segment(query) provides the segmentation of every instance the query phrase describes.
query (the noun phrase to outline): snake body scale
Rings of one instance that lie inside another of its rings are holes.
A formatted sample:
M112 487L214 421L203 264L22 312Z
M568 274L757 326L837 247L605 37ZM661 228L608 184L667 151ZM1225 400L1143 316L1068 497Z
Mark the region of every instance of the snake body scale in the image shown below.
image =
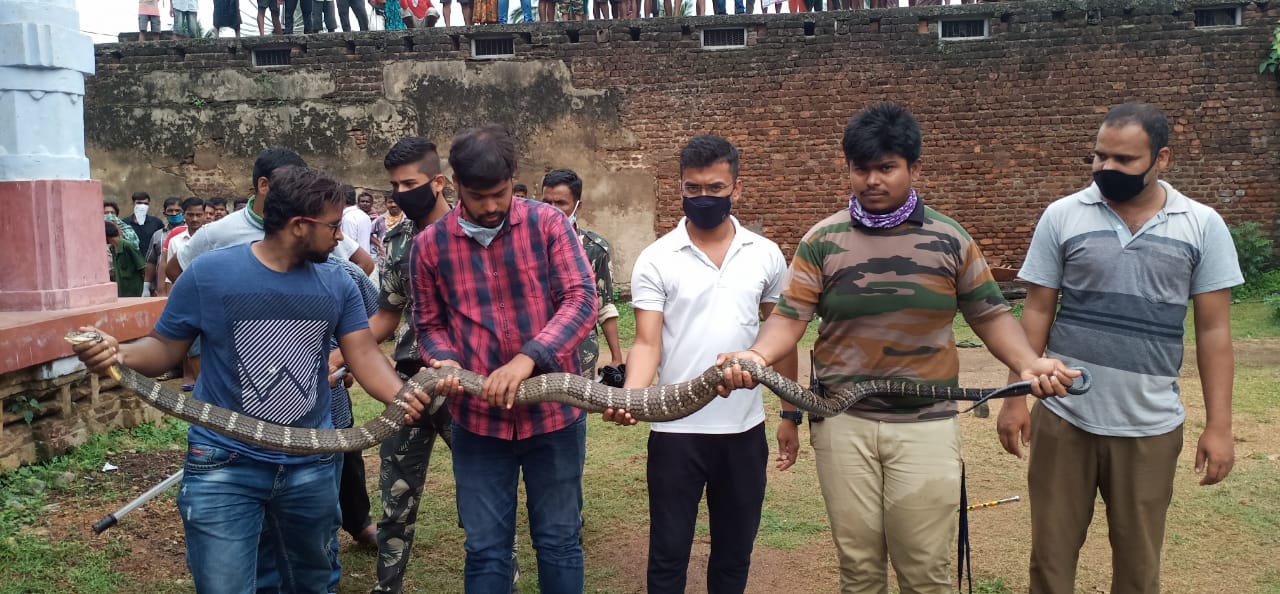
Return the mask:
M731 359L723 368L712 366L691 381L638 389L613 388L570 373L552 373L531 377L520 384L515 401L516 406L555 401L595 413L610 409L626 409L636 420L650 422L668 421L688 416L718 397L716 389L723 379L723 370L736 364L784 400L809 413L823 417L837 416L859 401L871 396L981 402L991 398L1031 394L1030 382L1018 382L1000 388L986 389L943 387L896 380L873 380L860 382L839 393L820 397L773 370L750 361ZM123 386L139 394L145 402L168 414L250 444L272 450L298 454L312 454L363 450L377 444L402 428L405 402L413 388L430 393L439 380L456 376L467 393L480 394L484 376L459 368L424 368L408 380L390 405L378 416L357 427L342 429L301 428L274 424L191 398L123 365L113 365L108 373ZM74 331L66 334L66 340L74 344L100 340L98 333ZM1082 386L1072 386L1072 394L1087 391L1087 376Z

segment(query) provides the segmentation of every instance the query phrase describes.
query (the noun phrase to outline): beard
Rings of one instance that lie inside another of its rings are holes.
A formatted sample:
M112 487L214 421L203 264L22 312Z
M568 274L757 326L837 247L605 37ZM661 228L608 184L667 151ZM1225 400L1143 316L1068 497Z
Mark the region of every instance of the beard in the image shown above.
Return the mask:
M328 259L331 251L311 251L309 250L306 255L306 258L309 262L318 264L326 262Z

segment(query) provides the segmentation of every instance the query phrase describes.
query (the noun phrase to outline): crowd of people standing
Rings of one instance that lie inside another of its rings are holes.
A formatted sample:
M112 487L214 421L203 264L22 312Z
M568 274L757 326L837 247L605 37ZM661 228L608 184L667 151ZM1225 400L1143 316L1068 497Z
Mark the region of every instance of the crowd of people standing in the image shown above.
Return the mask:
M259 35L330 32L374 29L379 18L385 31L462 24L466 26L507 23L650 18L668 16L702 16L708 14L750 14L756 12L756 0L734 0L732 7L724 0L535 0L520 0L513 10L512 0L456 0L462 18L459 24L452 17L455 0L252 0ZM167 1L174 35L194 38L201 30L197 18L200 0L139 0L139 40L158 39L161 28L161 4ZM760 12L781 13L784 8L791 13L897 7L900 0L824 0L784 0L760 0ZM253 18L252 13L242 11L241 0L212 0L214 36L221 36L223 29L230 29L233 36L240 37L244 17ZM946 4L949 0L907 0L910 6ZM978 0L960 0L969 4Z
M516 142L499 126L459 131L448 152L448 179L435 144L419 136L400 139L383 158L392 192L379 226L365 208L374 203L286 149L267 149L256 161L248 206L192 230L197 203L165 204L166 222L148 217L144 196L128 222L107 212L108 244L136 276L138 236L181 236L175 225L187 220L187 244L162 263L170 298L151 336L123 345L111 337L76 348L85 365L98 372L119 361L151 376L171 369L202 340L206 362L193 396L253 417L297 427L351 426L350 399L333 378L344 368L377 400L390 403L406 378L425 366L466 368L486 377L478 393L466 393L454 377L409 392L404 427L380 446L382 513L374 525L360 467L343 455L283 455L192 426L181 495L188 563L200 592L246 592L263 586L302 592L333 592L341 575L336 536L340 526L379 551L374 592L401 592L435 437L449 444L465 552L462 574L466 592L507 592L518 577L515 546L517 487L523 478L540 589L561 594L584 591L582 484L587 438L584 411L559 403L512 406L520 381L551 371L597 376L598 330L606 335L612 368L621 364L607 240L579 226L584 180L567 168L546 173L536 199L518 198ZM715 134L691 137L680 153L678 191L685 217L639 255L631 279L637 333L621 377L628 388L687 381L711 365L746 359L796 378L797 343L813 319L821 319L813 352L814 390L835 392L867 379L893 379L954 387L960 370L951 321L960 313L1015 380L1029 381L1037 406L1010 399L999 413L998 438L1012 455L1031 444L1031 592L1069 593L1098 493L1108 505L1115 592L1158 593L1164 527L1185 418L1177 385L1188 299L1195 303L1196 348L1208 417L1195 451L1202 484L1221 482L1232 469L1230 288L1244 282L1222 217L1159 179L1170 163L1168 121L1152 104L1128 103L1110 109L1097 131L1089 187L1051 203L1038 223L1021 277L1032 286L1021 322L1014 318L977 244L960 222L933 209L915 187L923 172L921 127L902 105L881 102L853 116L841 138L850 182L847 206L812 225L788 265L776 243L747 229L732 214L743 193L738 148ZM891 563L901 592L952 593L950 556L965 471L954 402L871 396L832 418L809 417L810 438L845 593L886 592ZM649 592L684 592L698 506L705 497L711 519L707 591L742 592L746 587L770 466L762 392L749 372L730 364L713 403L684 419L650 425L647 464ZM784 472L797 460L805 413L784 404L774 468ZM1091 369L1093 388L1086 396L1064 396L1080 373L1069 365ZM391 362L376 346L402 326ZM628 427L637 421L620 408L602 418ZM457 204L442 199L451 185Z

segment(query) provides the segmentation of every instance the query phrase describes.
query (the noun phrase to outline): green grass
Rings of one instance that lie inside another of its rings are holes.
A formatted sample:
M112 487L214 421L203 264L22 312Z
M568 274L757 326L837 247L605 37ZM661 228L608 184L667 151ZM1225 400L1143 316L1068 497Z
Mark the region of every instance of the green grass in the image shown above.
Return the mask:
M1238 464L1232 471L1227 481L1213 488L1202 488L1194 491L1192 506L1202 506L1216 516L1227 519L1258 536L1275 551L1275 546L1280 546L1280 499L1276 495L1280 490L1280 470L1274 464Z
M974 585L973 592L977 594L1012 594L1012 590L1007 586L1002 578L997 578L993 579L980 579L974 581Z
M1258 587L1260 594L1280 594L1280 569L1271 569L1264 572L1258 579Z
M1235 370L1232 409L1235 415L1244 414L1254 416L1261 422L1269 421L1280 407L1280 389L1276 389L1280 382L1280 367L1255 364L1237 361Z
M1272 310L1267 304L1260 300L1253 300L1231 304L1231 327L1233 339L1248 338L1252 339L1261 338L1273 338L1280 337L1280 321L1275 318ZM1189 304L1186 318L1184 322L1186 342L1191 343L1195 341L1194 310L1194 304Z
M124 591L128 579L111 568L111 560L127 556L129 551L116 540L108 539L91 547L75 541L52 542L45 538L20 534L0 540L0 575L4 576L0 584L0 593L21 593L26 594L75 592L81 594L111 593Z
M1271 338L1280 337L1280 319L1276 318L1272 309L1265 303L1259 300L1233 304L1231 322L1233 338ZM1189 335L1194 339L1194 327L1193 323L1188 323Z

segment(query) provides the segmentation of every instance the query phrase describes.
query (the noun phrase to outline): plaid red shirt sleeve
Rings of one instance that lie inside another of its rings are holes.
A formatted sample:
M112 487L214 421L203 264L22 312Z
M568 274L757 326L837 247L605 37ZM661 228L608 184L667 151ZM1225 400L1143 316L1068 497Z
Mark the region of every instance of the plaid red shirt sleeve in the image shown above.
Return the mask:
M522 353L536 361L536 373L580 371L577 349L595 324L595 290L590 266L568 220L552 207L516 198L508 213L507 226L487 249L465 235L458 222L460 209L456 209L418 235L411 252L413 319L423 359L455 360L467 369L486 375ZM547 403L504 410L469 395L451 400L449 407L457 422L472 433L506 439L527 437L561 429L581 417L581 411L566 405Z

